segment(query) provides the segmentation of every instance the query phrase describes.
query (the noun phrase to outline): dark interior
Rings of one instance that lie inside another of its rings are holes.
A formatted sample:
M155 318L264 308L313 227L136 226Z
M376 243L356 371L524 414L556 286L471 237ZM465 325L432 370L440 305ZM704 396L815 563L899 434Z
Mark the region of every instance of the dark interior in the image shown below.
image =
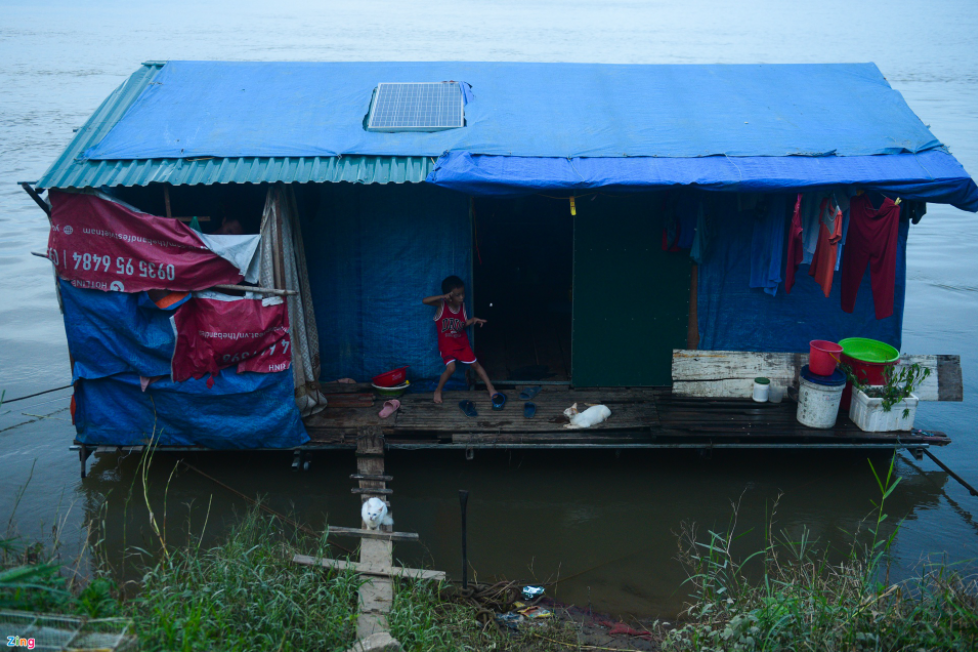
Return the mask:
M185 222L196 215L203 233L214 233L225 220L237 220L241 225L243 234L254 234L259 232L268 184L216 184L191 186L172 186L168 188L171 215ZM144 187L119 187L111 189L112 195L140 210L158 216L166 216L166 195L163 184L152 184ZM297 199L301 202L306 193L298 190Z
M569 382L571 378L571 309L573 253L573 223L568 200L533 196L519 199L494 199L480 198L474 200L474 241L472 297L475 316L489 320L485 326L474 330L474 344L477 356L493 381L524 381Z

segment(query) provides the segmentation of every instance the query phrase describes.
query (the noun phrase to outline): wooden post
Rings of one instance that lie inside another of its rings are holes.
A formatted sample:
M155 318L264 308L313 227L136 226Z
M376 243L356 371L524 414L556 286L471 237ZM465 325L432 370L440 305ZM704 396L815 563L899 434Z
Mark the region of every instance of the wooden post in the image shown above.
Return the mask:
M393 598L393 591L390 579L382 577L373 577L360 588L360 613L357 626L359 639L388 630L386 615L390 610ZM359 476L374 477L384 476L384 438L380 426L371 426L360 429L357 436L357 471ZM360 563L369 567L391 569L393 565L392 544L391 540L363 539L360 548ZM361 503L370 497L369 490L375 490L379 498L384 501L382 493L387 488L384 480L359 479L361 494ZM385 531L389 532L393 529L389 526L380 526Z
M459 496L461 512L462 555L462 587L464 591L468 588L467 583L468 578L467 565L467 508L468 490L459 490Z
M691 350L698 349L699 334L698 329L697 299L698 295L697 289L698 283L698 265L694 263L691 266L690 295L688 313L689 317L687 343L687 348Z
M169 188L168 184L163 187L165 206L166 218L172 218L171 204L170 199Z

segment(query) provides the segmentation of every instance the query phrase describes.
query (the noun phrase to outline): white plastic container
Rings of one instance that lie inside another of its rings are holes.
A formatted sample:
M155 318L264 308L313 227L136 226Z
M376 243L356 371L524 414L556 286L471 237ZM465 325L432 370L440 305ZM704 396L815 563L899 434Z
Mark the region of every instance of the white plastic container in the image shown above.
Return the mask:
M919 400L915 394L892 406L889 412L883 411L881 398L872 398L868 396L861 390L855 390L853 394L849 414L852 421L863 431L870 432L908 431L912 429ZM908 414L904 417L904 410L909 410Z
M813 428L825 429L834 427L837 419L843 391L846 383L845 374L839 371L828 377L814 375L810 373L807 365L802 368L800 380L798 404L796 416L797 420L804 425Z
M765 377L759 377L754 379L752 398L755 402L767 402L769 397L770 385L770 380Z

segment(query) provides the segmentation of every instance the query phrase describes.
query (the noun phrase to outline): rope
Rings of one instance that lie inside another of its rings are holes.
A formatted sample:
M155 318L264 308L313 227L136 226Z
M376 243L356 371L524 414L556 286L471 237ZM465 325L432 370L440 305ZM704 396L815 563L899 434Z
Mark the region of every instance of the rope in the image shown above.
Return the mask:
M74 385L70 384L65 386L51 389L20 397L11 399L1 399L3 404L10 403L38 396L45 394L70 388Z

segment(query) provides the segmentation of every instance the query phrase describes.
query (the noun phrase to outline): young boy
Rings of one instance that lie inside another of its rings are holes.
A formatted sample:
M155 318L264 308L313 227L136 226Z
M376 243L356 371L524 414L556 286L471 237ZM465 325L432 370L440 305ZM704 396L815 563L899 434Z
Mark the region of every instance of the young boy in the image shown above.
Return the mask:
M456 369L456 361L470 365L486 386L491 400L496 392L483 367L478 363L469 343L465 328L475 324L484 325L486 320L478 318L468 318L464 307L465 289L464 283L459 277L452 275L442 282L442 294L424 298L422 303L436 308L434 319L437 333L439 351L446 367L439 380L438 386L434 393L434 401L437 405L443 402L442 393L443 387Z

